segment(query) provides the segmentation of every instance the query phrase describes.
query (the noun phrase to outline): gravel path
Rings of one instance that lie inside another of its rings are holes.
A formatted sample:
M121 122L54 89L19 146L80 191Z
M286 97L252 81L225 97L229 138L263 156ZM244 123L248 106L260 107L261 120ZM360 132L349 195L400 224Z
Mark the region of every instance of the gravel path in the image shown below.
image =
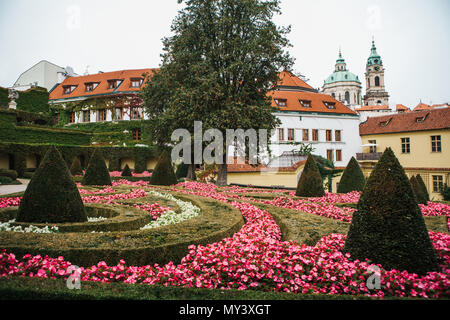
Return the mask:
M25 191L30 180L28 179L17 179L23 184L19 185L0 185L0 195L2 195L19 192L24 191Z

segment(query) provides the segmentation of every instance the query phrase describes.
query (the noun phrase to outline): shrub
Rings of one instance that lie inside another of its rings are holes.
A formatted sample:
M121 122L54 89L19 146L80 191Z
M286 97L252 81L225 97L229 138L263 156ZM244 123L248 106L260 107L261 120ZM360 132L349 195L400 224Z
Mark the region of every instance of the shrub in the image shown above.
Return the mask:
M13 181L17 179L18 175L17 171L13 170L4 169L0 169L0 176L4 177L8 177Z
M121 174L122 177L131 177L132 175L132 173L128 165L129 164L126 164Z
M95 149L95 150L91 157L87 168L84 176L81 182L82 185L96 185L100 186L105 185L112 185L109 172L106 165L101 149Z
M13 181L10 177L4 176L0 176L0 185L3 184L9 184Z
M445 184L443 187L442 192L441 190L441 195L442 195L445 201L450 201L450 188L449 186Z
M354 214L345 245L344 251L350 253L352 259L364 260L369 259L372 263L380 264L387 270L391 269L404 270L422 275L430 271L438 271L437 259L429 237L425 222L415 198L413 191L404 170L391 149L387 148L378 162L368 180L357 206L357 210Z
M167 152L168 151L163 151L153 172L151 178L150 183L154 185L172 185L177 183L177 179L175 175L171 160Z
M189 165L188 165L183 162L179 164L176 171L176 175L177 179L186 178L188 173Z
M423 192L422 188L419 183L415 176L412 176L410 179L411 186L415 197L418 204L426 204L427 202L426 196Z
M426 201L430 201L429 194L426 186L420 174L417 174L416 178L418 182L420 187L421 187L422 192L425 197Z
M83 172L80 161L78 157L75 157L70 168L70 171L73 176L78 175L83 175Z
M313 156L309 154L304 167L304 169L298 182L296 193L297 196L308 197L320 197L324 195L323 182L318 168Z
M363 191L366 182L364 175L357 160L353 156L349 162L341 178L338 188L337 193L347 193L353 191Z
M53 145L46 154L41 164L33 176L21 200L16 220L20 222L53 223L76 222L87 222L86 212L80 194L64 161L58 150Z

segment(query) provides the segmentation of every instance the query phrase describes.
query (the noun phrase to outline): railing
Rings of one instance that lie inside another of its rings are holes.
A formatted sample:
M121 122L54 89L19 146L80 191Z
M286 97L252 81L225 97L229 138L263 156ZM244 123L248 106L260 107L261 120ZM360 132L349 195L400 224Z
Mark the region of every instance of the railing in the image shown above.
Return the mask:
M379 160L382 154L381 152L376 152L378 153L357 153L356 155L356 159L360 161L365 160L375 160L373 161Z

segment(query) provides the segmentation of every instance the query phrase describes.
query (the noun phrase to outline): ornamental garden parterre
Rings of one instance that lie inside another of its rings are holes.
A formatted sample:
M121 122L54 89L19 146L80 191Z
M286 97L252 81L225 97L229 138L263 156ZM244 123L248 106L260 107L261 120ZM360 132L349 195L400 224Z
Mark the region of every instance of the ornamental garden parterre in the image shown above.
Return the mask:
M392 297L449 298L449 249L450 241L448 218L450 214L450 205L442 203L428 202L418 206L425 223L438 269L420 274L394 268L386 268L366 258L354 259L345 249L347 234L361 196L361 191L338 194L327 193L320 197L297 197L294 191L236 187L219 187L215 185L191 181L181 182L169 186L153 185L148 181L130 181L123 179L113 181L111 185L86 186L77 182L76 187L84 205L87 217L87 222L40 223L16 221L17 210L23 200L23 196L0 198L0 242L3 249L0 254L0 281L21 278L67 279L70 275L67 271L70 265L80 266L81 284L89 282L156 285L217 290L248 290L252 291L323 295L385 298ZM319 236L314 243L303 243L293 236L289 236L296 227L299 234L311 232L305 225L315 223ZM379 277L380 285L377 289L369 286L367 280L373 274ZM301 216L303 225L292 224L291 220Z

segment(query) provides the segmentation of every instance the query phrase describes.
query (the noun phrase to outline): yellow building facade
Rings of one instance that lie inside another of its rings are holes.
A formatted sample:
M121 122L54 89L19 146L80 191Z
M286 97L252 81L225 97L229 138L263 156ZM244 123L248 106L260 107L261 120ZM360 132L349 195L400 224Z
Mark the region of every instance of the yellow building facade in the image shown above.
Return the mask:
M450 108L437 110L370 118L360 126L360 132L363 148L363 153L357 155L357 159L363 170L364 174L368 177L382 153L388 146L392 149L409 178L414 175L420 174L427 187L431 200L441 200L442 196L440 192L445 184L450 185Z

